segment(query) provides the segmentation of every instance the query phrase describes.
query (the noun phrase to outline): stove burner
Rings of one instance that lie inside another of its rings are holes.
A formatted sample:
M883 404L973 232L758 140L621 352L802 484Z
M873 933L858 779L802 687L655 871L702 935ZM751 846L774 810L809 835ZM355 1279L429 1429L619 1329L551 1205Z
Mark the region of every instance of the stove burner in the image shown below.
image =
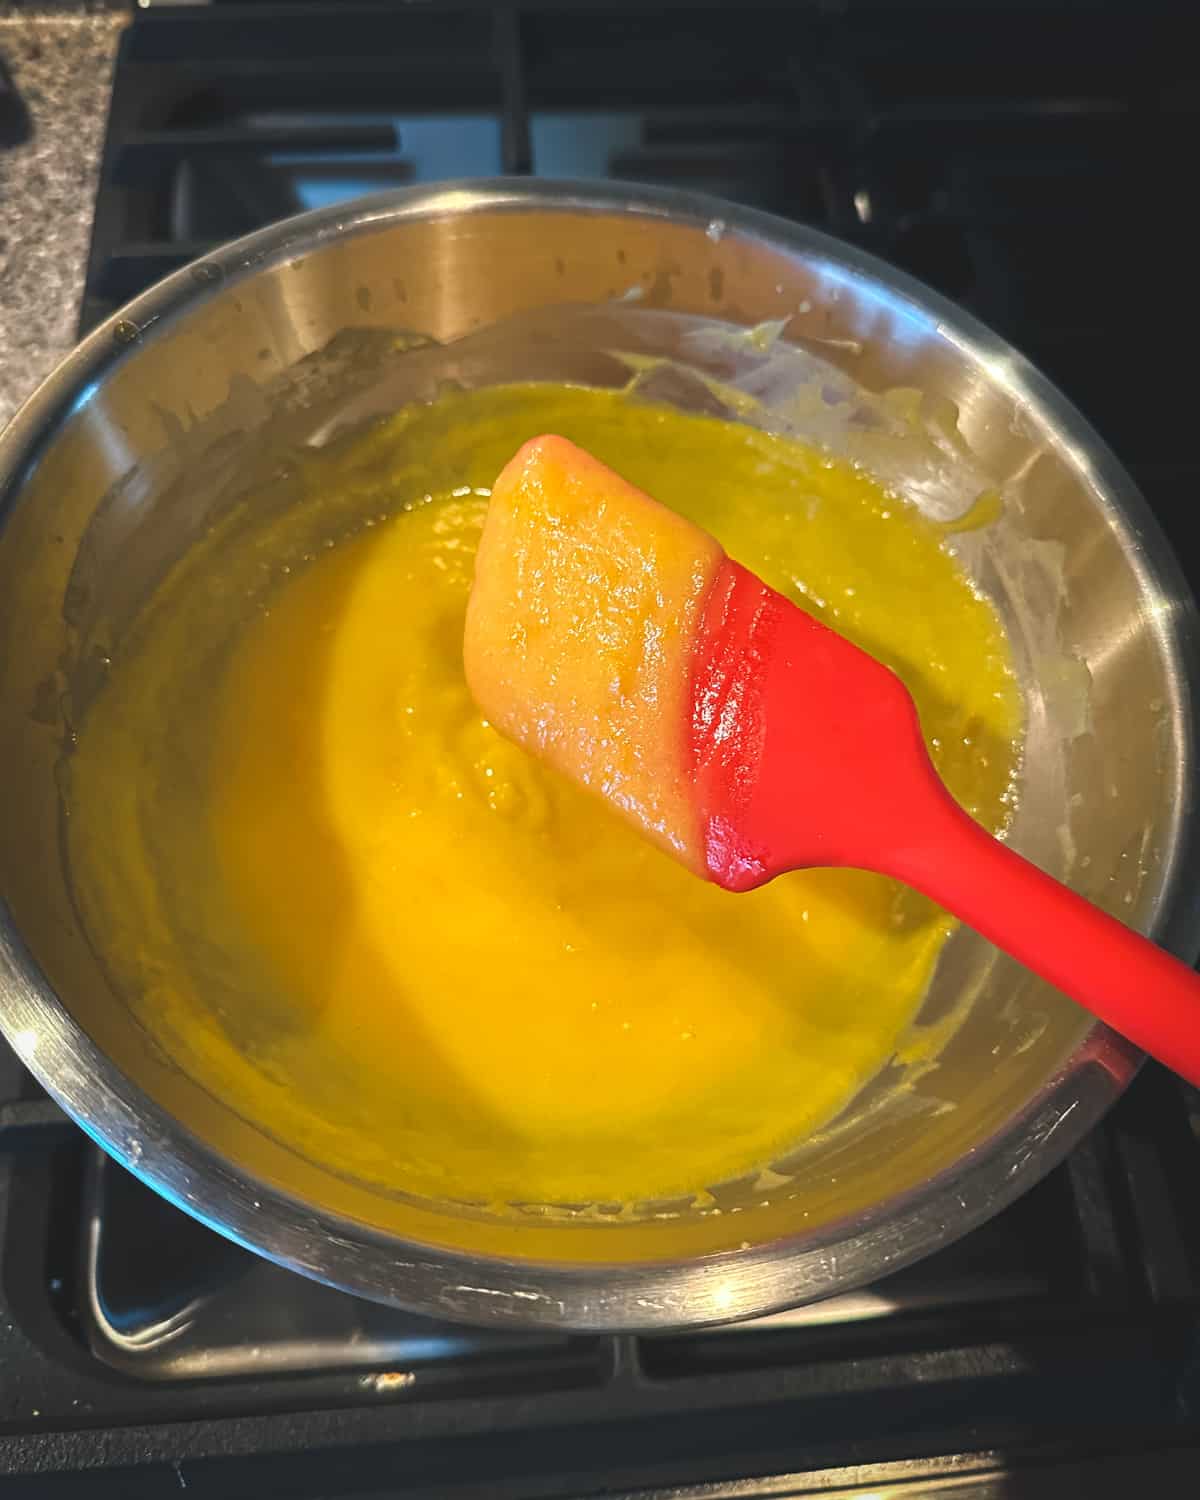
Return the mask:
M214 1380L318 1370L400 1371L406 1377L437 1363L475 1378L488 1373L499 1390L516 1382L532 1388L558 1388L590 1378L597 1364L597 1341L554 1334L513 1335L437 1322L367 1302L294 1274L232 1244L167 1203L98 1151L90 1151L86 1172L85 1247L83 1321L88 1343L97 1357L131 1375L154 1380Z

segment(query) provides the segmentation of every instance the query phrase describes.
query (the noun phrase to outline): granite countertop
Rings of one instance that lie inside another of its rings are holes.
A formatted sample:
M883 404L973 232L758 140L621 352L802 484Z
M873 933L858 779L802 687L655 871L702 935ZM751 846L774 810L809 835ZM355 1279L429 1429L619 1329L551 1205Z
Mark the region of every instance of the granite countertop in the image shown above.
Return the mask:
M15 145L0 144L0 428L75 339L118 34L130 15L126 5L69 0L61 4L0 4L0 56L28 120L28 138Z

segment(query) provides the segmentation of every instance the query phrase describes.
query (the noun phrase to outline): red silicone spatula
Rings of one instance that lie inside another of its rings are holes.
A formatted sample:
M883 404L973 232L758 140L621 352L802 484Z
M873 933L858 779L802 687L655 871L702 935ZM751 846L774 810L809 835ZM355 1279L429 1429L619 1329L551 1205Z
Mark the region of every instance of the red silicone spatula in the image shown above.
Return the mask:
M476 565L463 656L479 704L501 731L604 796L621 813L701 875L730 891L747 891L787 871L813 866L851 866L885 873L921 890L1043 978L1195 1084L1200 1082L1200 976L1026 861L966 814L942 784L927 754L913 699L895 674L729 559L711 537L640 492L563 438L545 437L526 445L496 481Z

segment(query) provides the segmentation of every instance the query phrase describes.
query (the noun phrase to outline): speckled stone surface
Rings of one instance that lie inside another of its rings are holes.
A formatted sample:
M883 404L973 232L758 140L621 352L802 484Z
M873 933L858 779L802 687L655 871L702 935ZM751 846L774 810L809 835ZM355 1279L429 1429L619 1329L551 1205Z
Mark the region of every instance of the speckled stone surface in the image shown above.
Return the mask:
M30 139L16 146L0 147L0 427L74 341L118 36L129 10L107 4L0 4L0 55L31 120Z

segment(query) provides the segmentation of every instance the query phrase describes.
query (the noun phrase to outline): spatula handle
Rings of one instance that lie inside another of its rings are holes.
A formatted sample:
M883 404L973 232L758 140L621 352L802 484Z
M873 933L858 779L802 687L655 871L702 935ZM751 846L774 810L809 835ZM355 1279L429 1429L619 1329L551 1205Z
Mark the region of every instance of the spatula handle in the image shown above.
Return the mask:
M936 811L930 807L913 842L896 851L887 871L915 886L1045 980L1193 1084L1200 1085L1200 975L1054 879L989 834L943 792Z

